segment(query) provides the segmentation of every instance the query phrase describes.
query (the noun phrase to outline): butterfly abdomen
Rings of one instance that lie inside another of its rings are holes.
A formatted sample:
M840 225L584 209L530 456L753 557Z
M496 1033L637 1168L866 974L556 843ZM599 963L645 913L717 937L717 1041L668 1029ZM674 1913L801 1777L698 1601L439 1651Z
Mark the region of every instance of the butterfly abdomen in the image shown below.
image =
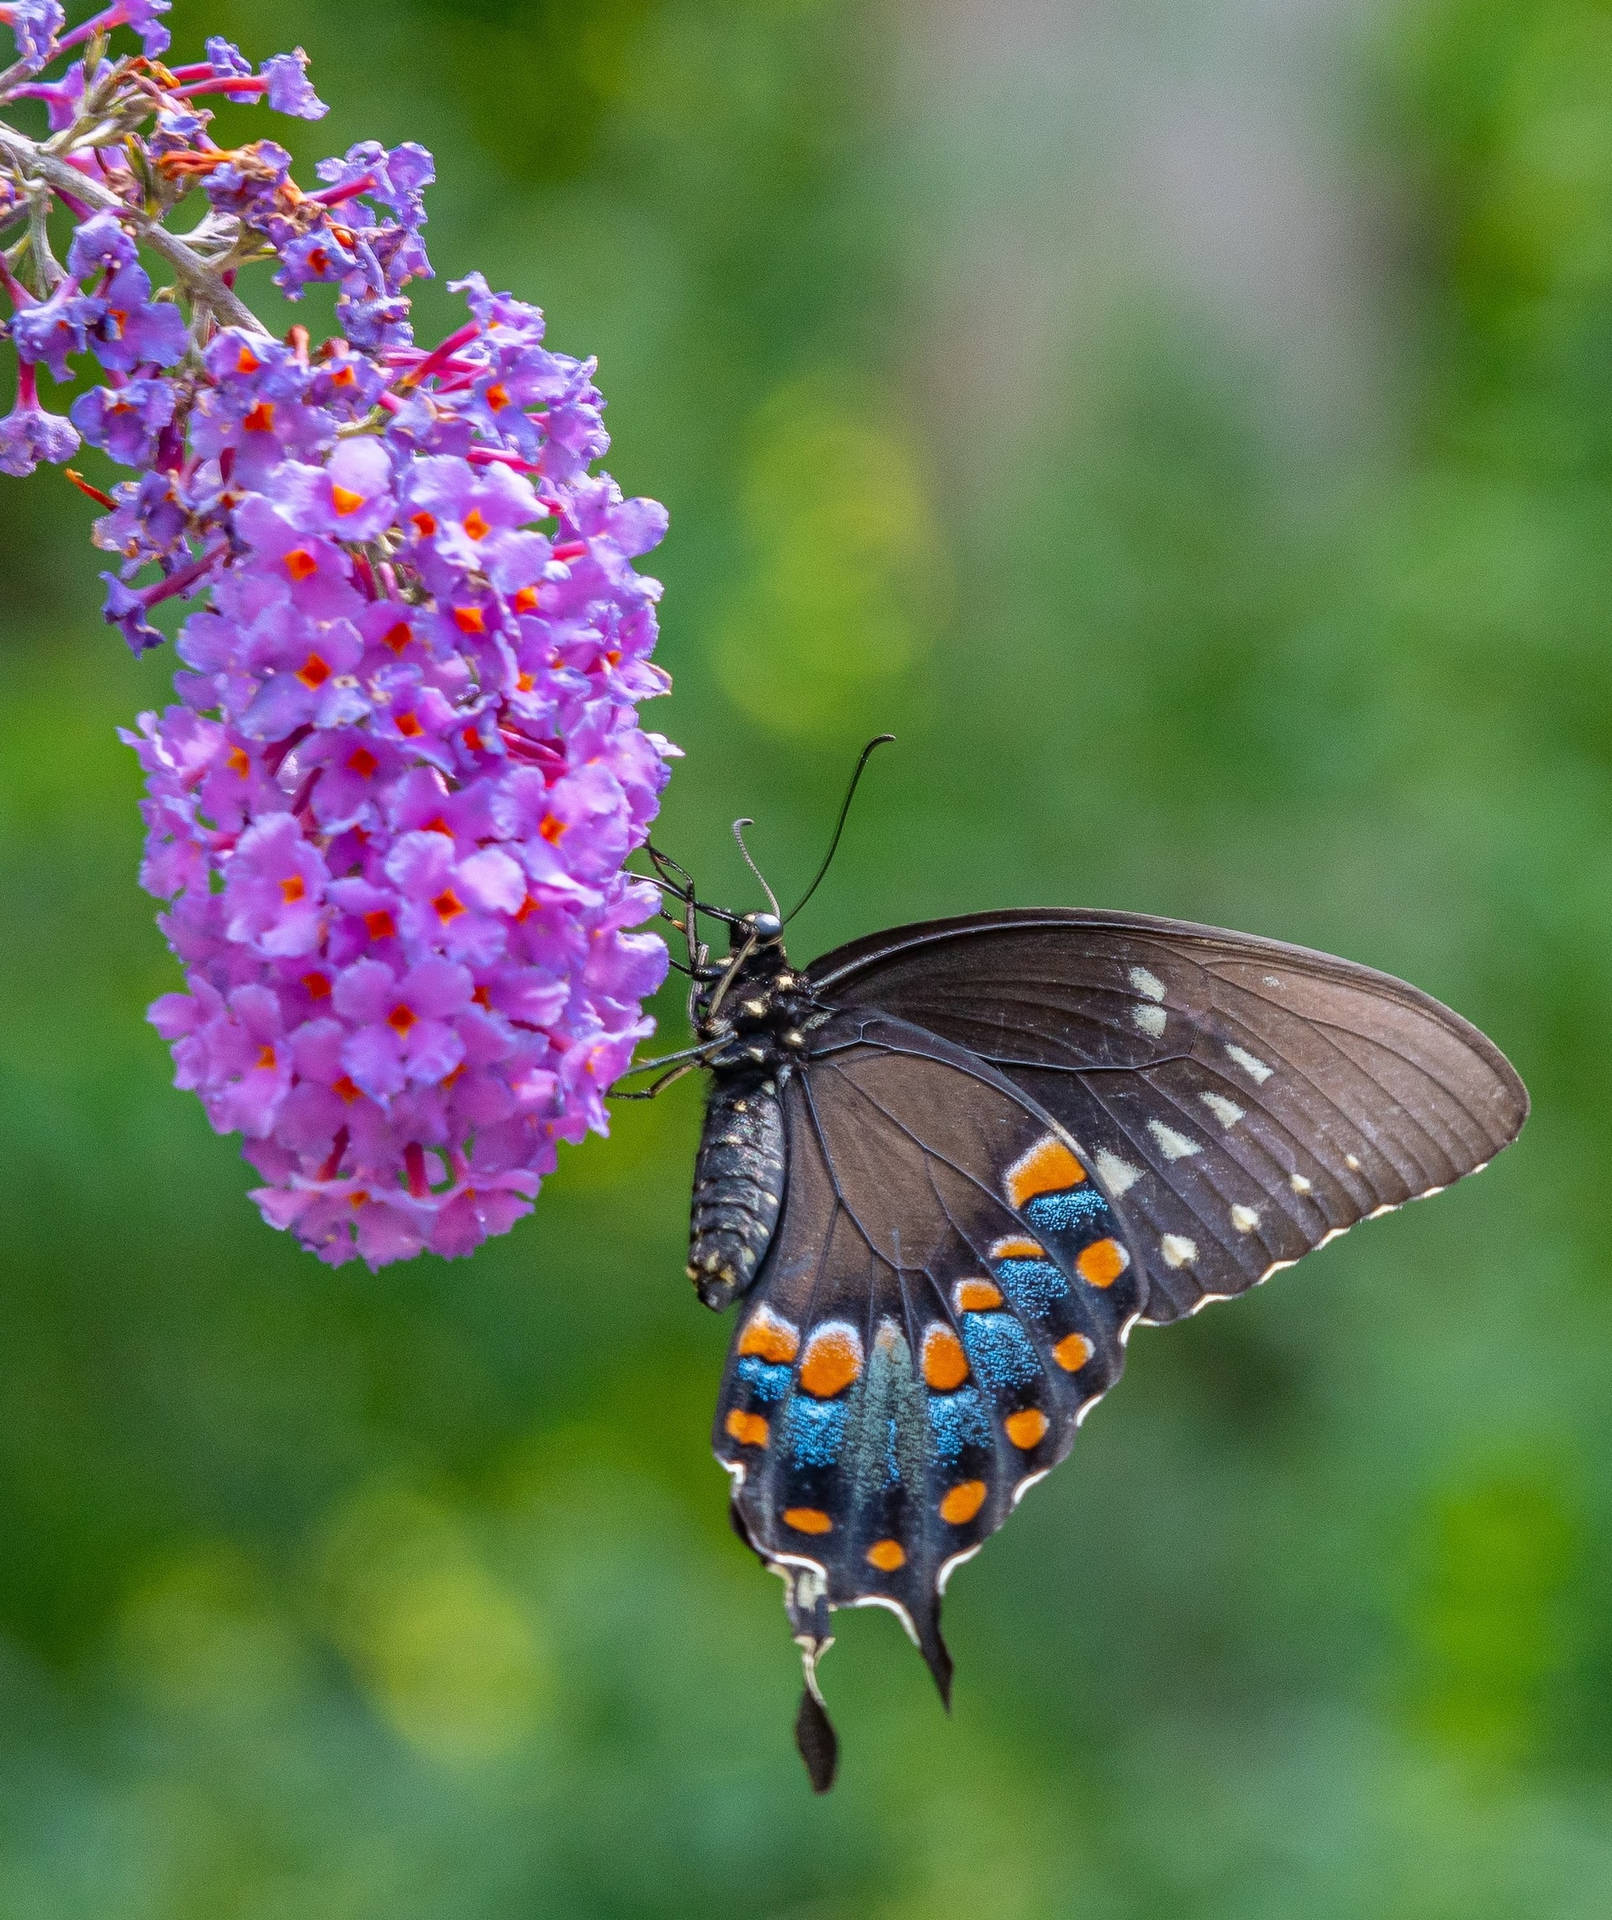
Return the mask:
M785 1161L783 1119L775 1083L758 1072L718 1077L708 1103L695 1167L688 1271L704 1304L720 1312L749 1287L776 1227L784 1185Z

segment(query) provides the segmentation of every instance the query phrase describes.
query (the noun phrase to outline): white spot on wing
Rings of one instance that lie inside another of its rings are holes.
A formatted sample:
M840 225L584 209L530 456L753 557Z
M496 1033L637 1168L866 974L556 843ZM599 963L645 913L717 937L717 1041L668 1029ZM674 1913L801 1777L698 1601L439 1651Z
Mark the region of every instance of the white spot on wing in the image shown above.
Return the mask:
M870 1593L861 1595L845 1603L853 1607L883 1607L897 1616L915 1647L920 1645L915 1625L910 1614L904 1606L888 1596Z
M1312 1184L1306 1176L1295 1172L1290 1177L1289 1184L1294 1194L1303 1195L1309 1194L1312 1190Z
M1361 1170L1361 1161L1353 1153L1345 1155L1345 1162L1346 1166L1355 1171Z
M800 1566L795 1578L793 1590L794 1605L802 1611L811 1609L826 1594L828 1582L826 1570L817 1563L807 1562Z
M974 1557L982 1549L983 1541L949 1557L940 1568L936 1585L937 1595L944 1595L949 1580L953 1571L959 1566Z
M1201 1100L1223 1127L1230 1129L1245 1117L1245 1110L1226 1097L1212 1092L1205 1092L1200 1095Z
M1173 1161L1199 1154L1202 1150L1201 1144L1176 1131L1156 1118L1148 1121L1148 1129L1162 1152L1168 1160Z
M1048 1476L1050 1469L1044 1469L1024 1477L1014 1488L1012 1494L1012 1503L1015 1509L1029 1489Z
M1271 1066L1247 1050L1235 1044L1227 1044L1225 1051L1230 1058L1253 1078L1256 1084L1261 1084L1270 1077L1273 1071Z
M1177 1269L1195 1262L1198 1251L1195 1241L1187 1237L1166 1233L1161 1240L1161 1253L1167 1266Z
M1154 1038L1162 1037L1166 1029L1167 1017L1165 1010L1159 1006L1149 1004L1133 1006L1132 1013L1133 1024L1141 1031Z
M1130 968L1129 979L1133 988L1148 999L1157 1002L1162 1002L1166 996L1166 987L1151 971L1139 966Z
M1141 1170L1105 1148L1098 1151L1094 1161L1094 1168L1100 1180L1112 1195L1119 1197L1142 1177Z
M1260 1214L1255 1210L1240 1204L1230 1208L1230 1222L1237 1231L1245 1234L1253 1232L1260 1225Z

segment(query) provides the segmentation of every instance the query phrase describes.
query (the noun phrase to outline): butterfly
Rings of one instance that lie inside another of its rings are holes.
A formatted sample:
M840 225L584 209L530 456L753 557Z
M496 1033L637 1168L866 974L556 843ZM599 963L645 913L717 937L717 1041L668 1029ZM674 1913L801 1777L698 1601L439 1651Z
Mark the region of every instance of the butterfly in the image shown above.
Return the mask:
M687 942L693 1046L667 1059L651 1092L701 1064L712 1077L694 1179L689 1274L707 1307L740 1309L719 1395L713 1449L729 1475L735 1531L779 1577L805 1672L796 1739L815 1789L832 1785L838 1749L817 1676L836 1607L879 1605L897 1614L949 1703L952 1663L939 1626L946 1583L1070 1449L1080 1424L1122 1373L1128 1335L1248 1290L1344 1231L1480 1169L1521 1130L1529 1097L1507 1059L1479 1030L1414 986L1346 960L1251 935L1140 914L1058 909L992 912L895 928L839 947L798 971L786 957L779 911L729 914L701 903L686 869L650 850ZM730 952L715 960L699 938L698 914L727 923ZM856 785L853 779L824 867L833 858Z

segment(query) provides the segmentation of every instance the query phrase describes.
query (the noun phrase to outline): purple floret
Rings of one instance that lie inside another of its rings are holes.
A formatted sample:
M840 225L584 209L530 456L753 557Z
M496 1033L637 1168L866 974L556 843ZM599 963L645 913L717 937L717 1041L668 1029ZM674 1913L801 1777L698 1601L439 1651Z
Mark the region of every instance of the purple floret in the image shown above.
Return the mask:
M101 311L94 325L91 345L96 356L110 371L127 373L142 364L170 367L183 356L187 343L187 329L182 315L174 304L152 301L150 278L136 262L122 266L109 281L100 298Z
M272 109L286 115L311 120L322 118L328 111L328 105L318 98L306 77L308 57L299 47L291 53L276 55L265 61L261 69L262 77L268 81L268 100Z
M19 59L35 71L49 63L56 41L65 23L65 11L59 0L14 0L5 12L15 40Z
M48 299L24 307L11 321L11 337L23 362L46 365L58 384L72 378L67 365L69 355L85 350L90 328L100 320L104 311L103 303L78 293L75 281L69 279Z
M160 434L174 420L175 398L173 382L158 378L132 379L116 390L99 386L78 397L70 409L70 418L88 443L101 448L120 464L132 468L144 468L154 459Z
M73 456L80 443L79 434L67 419L44 410L36 403L19 398L17 406L0 421L0 472L14 477L25 477L41 462L57 466Z

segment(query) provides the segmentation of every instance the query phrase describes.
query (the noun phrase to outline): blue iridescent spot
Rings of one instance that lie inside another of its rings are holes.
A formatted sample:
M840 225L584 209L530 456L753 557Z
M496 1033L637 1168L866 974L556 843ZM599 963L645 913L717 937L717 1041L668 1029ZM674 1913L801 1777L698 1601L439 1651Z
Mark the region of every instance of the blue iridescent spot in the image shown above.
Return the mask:
M1076 1233L1086 1239L1098 1226L1111 1231L1109 1207L1101 1192L1091 1185L1082 1185L1062 1192L1038 1195L1029 1201L1021 1211L1043 1233L1063 1232Z
M993 1438L991 1425L979 1393L971 1386L949 1394L932 1394L927 1401L927 1411L937 1459L944 1465L953 1465L968 1445L990 1447Z
M1044 1316L1053 1302L1068 1295L1069 1288L1064 1276L1051 1261L1010 1257L995 1266L995 1274L1004 1294L1019 1313L1035 1317Z
M784 1398L791 1384L791 1370L787 1365L767 1363L754 1355L741 1357L735 1371L749 1386L755 1399L765 1404L774 1404Z
M831 1466L841 1451L848 1411L847 1400L821 1401L798 1394L790 1404L785 1420L785 1435L794 1466L798 1468Z
M891 1416L886 1423L885 1488L899 1483L902 1477L899 1450L899 1429L897 1419Z
M1042 1369L1035 1350L1026 1333L1010 1315L998 1312L964 1314L962 1326L963 1339L973 1371L991 1389L999 1391L1038 1377Z

